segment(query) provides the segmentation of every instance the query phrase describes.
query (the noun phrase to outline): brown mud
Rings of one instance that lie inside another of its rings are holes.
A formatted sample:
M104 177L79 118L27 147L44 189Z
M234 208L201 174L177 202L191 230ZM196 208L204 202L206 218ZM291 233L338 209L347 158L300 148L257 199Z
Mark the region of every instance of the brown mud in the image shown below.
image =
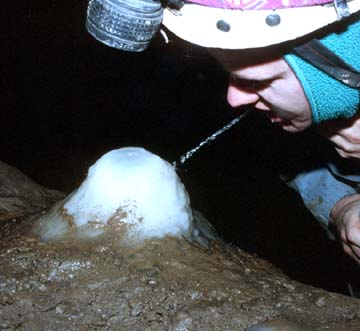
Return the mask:
M0 164L7 180L1 179L4 194L0 196L1 215L0 236L0 330L128 330L157 331L226 330L277 331L284 330L351 331L360 330L360 300L308 286L292 280L266 261L235 248L225 246L215 241L207 248L180 238L167 238L147 241L140 246L130 247L119 244L114 235L91 241L42 242L31 233L32 220L62 195L58 192L49 191L26 179L16 169ZM12 202L11 216L6 203L10 197ZM266 323L261 327L253 327L258 323ZM27 191L23 189L26 182Z

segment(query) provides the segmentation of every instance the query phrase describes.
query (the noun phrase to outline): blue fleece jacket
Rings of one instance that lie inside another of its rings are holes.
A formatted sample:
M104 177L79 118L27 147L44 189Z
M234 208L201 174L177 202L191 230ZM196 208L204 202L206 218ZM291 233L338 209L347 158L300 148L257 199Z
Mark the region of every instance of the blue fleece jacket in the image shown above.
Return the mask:
M311 107L314 124L333 119L352 117L357 111L359 107L359 90L347 86L339 82L300 58L294 54L290 53L284 57L301 82L309 103ZM350 24L342 33L332 33L320 40L327 47L356 69L360 71L360 21Z

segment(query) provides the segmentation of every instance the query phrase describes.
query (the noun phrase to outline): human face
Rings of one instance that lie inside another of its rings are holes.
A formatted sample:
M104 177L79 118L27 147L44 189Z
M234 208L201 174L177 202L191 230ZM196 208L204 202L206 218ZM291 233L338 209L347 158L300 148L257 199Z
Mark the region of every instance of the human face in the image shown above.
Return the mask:
M243 56L241 51L234 51L214 49L210 49L209 52L229 73L229 84L227 94L227 100L232 107L237 108L246 105L252 105L257 109L265 113L272 123L275 123L280 126L285 130L291 132L299 132L304 130L310 126L312 122L312 116L310 107L301 85L298 79L285 60L280 57L269 59L260 59L259 62L253 62Z

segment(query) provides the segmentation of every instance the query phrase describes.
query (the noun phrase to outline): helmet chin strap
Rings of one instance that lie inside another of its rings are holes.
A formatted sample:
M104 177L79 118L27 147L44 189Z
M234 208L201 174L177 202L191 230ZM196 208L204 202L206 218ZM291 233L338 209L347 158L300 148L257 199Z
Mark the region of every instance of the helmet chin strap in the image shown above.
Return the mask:
M304 44L296 47L292 51L297 55L313 65L335 79L348 86L354 88L360 88L360 72L351 66L343 60L337 55L321 43L318 39L314 39Z
M316 39L314 39L293 49L294 53L335 79L348 86L354 88L360 88L360 72L358 71L347 63ZM339 21L347 17L351 14L346 0L333 0L338 19Z

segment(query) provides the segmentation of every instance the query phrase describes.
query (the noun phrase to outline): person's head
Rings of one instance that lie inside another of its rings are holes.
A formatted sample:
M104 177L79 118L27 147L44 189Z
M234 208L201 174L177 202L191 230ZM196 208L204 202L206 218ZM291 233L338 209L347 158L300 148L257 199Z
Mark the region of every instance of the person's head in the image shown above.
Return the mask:
M283 59L276 57L277 53L271 54L266 57L256 57L240 50L231 50L209 49L210 54L222 65L229 74L229 79L227 93L227 99L229 104L234 108L240 108L250 105L262 112L268 117L271 122L280 126L285 130L291 132L297 132L302 131L311 125L312 121L311 111L305 95L301 86L294 73Z
M283 54L289 51L294 45L310 39L314 33L321 34L344 16L356 12L360 9L360 0L355 0L345 4L345 9L338 6L338 0L291 0L284 1L278 0L251 1L235 0L192 0L185 2L183 6L179 11L165 10L163 24L172 32L184 40L207 48L209 52L230 74L227 97L230 105L236 108L250 104L262 111L275 123L288 131L295 132L302 131L312 124L312 116L310 106L302 88L294 73L282 58Z

